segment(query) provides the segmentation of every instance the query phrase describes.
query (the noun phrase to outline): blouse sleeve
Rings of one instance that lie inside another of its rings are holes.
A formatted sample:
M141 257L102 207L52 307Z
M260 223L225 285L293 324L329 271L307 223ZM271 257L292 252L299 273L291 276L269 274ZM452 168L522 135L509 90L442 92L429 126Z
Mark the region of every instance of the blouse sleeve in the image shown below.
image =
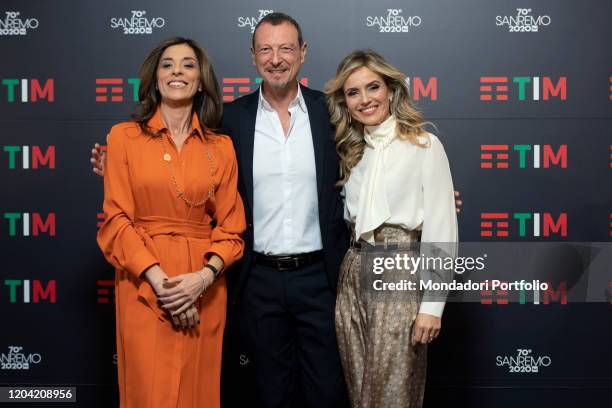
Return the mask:
M240 235L246 230L245 213L243 203L237 189L238 171L236 156L231 141L227 136L222 139L227 142L223 148L225 162L223 166L218 187L215 193L215 211L213 218L216 224L212 231L212 244L205 256L207 260L214 253L223 259L225 270L242 257L244 246L244 242Z
M134 228L134 201L129 178L128 163L125 142L127 135L119 126L114 126L111 130L108 141L104 179L104 199L103 208L105 220L97 235L97 241L106 259L117 268L125 270L136 277L140 277L142 273L152 265L159 263L158 259L147 249L143 240Z
M430 248L435 247L442 250L439 256L449 256L453 258L456 256L456 247L458 240L458 233L453 184L448 160L441 142L436 136L430 134L430 145L427 149L423 170L424 217L421 242L435 244L425 250L434 256ZM445 305L445 301L422 301L419 312L441 317ZM433 271L438 275L435 279L447 281L449 277L449 271ZM433 298L441 298L441 293L434 293Z

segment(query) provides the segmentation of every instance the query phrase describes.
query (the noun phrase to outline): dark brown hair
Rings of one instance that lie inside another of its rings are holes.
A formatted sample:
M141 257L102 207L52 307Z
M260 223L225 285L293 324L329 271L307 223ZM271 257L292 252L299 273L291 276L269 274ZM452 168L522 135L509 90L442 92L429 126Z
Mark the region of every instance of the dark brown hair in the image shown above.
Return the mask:
M207 54L203 48L196 42L190 39L179 37L175 37L163 41L148 53L139 71L140 84L138 93L139 101L137 111L132 115L132 119L137 122L145 134L152 136L157 136L146 124L155 113L161 101L160 91L156 89L157 79L157 72L160 59L164 51L171 46L185 44L192 48L196 56L200 70L199 80L202 91L196 92L193 102L193 110L196 114L203 130L207 128L216 129L220 123L222 112L222 103L220 99L220 91L216 76Z

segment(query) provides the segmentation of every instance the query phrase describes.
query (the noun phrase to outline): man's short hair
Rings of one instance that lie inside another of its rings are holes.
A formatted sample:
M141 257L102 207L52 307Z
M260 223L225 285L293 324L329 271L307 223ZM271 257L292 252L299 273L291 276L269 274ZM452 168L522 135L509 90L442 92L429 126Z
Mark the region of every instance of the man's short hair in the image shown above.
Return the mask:
M284 13L280 12L275 12L268 14L261 19L256 26L252 38L252 46L254 49L255 41L255 36L256 32L260 25L267 23L276 26L286 22L294 26L298 33L298 41L300 46L302 46L303 42L302 32L300 26L295 19L288 15Z

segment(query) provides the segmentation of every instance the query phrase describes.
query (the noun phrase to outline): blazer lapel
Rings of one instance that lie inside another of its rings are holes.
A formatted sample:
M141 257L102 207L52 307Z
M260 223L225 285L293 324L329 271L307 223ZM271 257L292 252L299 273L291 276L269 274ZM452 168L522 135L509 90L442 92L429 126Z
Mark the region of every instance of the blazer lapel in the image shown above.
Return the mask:
M259 95L259 90L248 96L249 100L243 105L240 117L240 149L242 158L241 169L246 190L247 198L247 204L250 208L252 214L253 206L253 159L254 145L255 125L256 121Z
M307 88L300 85L305 102L307 106L309 119L313 142L315 157L317 188L318 195L320 198L323 176L326 170L325 149L325 138L329 136L329 132L330 124L325 110L327 106L318 100L321 96L313 93Z

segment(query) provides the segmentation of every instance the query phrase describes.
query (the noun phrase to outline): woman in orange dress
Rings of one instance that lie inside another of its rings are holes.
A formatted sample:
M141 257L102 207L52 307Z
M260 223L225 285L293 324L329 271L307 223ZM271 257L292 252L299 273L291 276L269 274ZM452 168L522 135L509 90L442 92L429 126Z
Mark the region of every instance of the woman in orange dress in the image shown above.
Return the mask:
M243 242L240 236L245 228L243 204L237 190L237 164L231 140L210 130L218 125L222 109L215 74L203 49L190 39L175 38L161 43L149 53L140 70L139 109L132 121L114 126L109 134L104 186L104 211L106 219L98 234L98 242L106 258L116 269L116 314L120 407L219 407L222 340L226 313L226 286L223 271L242 256Z

